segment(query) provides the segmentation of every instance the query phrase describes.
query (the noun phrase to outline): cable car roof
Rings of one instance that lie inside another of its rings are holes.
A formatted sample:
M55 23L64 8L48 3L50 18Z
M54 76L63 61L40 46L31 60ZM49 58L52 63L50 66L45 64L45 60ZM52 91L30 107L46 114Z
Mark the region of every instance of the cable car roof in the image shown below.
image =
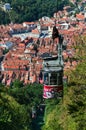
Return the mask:
M53 58L49 58L45 60L44 60L43 64L45 69L45 67L51 68L52 66L52 70L54 66L54 68L57 67L55 68L62 67L64 63L63 64L63 60L59 60L59 58L55 58L51 59Z
M42 70L45 72L52 72L50 73L55 72L63 71L63 67L61 66L53 66L55 67L51 66L53 67L46 67Z

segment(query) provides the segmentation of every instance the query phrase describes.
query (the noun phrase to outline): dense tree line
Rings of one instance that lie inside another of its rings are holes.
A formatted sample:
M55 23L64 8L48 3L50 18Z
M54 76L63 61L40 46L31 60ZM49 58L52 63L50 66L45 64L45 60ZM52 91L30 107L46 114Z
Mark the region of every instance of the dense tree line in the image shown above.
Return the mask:
M42 86L39 84L35 84L35 83L30 85L30 84L26 86L23 85L23 83L17 80L12 84L13 85L9 88L1 84L0 85L0 130L19 130L17 129L22 130L32 130L32 107L35 106L35 107L39 106L39 105L42 101Z
M52 14L58 10L62 10L63 6L67 5L69 4L69 0L63 0L65 1L61 0L3 0L3 3L10 3L12 8L12 10L6 12L0 11L0 16L2 17L2 21L1 19L0 24L9 23L9 21L12 21L16 23L20 23L24 21L33 21L37 20L43 16L48 16L50 17L54 15ZM6 18L4 17L5 15L6 17Z

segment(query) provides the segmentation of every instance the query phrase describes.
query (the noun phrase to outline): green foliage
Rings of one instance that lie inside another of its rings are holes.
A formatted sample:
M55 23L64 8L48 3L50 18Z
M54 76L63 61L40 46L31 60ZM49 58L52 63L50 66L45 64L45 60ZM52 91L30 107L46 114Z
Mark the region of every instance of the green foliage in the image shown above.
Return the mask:
M44 115L45 124L42 128L42 130L59 130L57 129L62 130L63 130L60 125L58 121L59 119L59 117L61 113L60 107L61 109L61 104L60 100L54 99L49 99L45 101L46 106L45 111L45 117Z
M0 10L0 24L6 24L10 22L8 14L6 13L1 9Z
M13 87L15 88L19 88L23 87L23 82L22 82L17 79L13 82Z
M2 84L0 84L0 130L15 130L13 129L18 130L18 129L21 130L29 130L33 129L31 127L32 118L31 117L32 106L38 106L42 101L42 86L38 84L34 84L36 83L30 85L24 86L22 86L20 81L16 80L18 81L14 82L13 86L16 86L8 89L6 86L2 86Z
M12 10L6 13L5 12L1 12L0 13L1 17L3 17L0 22L0 24L4 23L8 23L12 21L18 23L20 23L24 21L33 21L37 20L43 16L50 16L50 17L54 15L52 14L58 10L62 10L62 9L64 5L68 5L69 1L69 0L64 1L60 0L61 1L53 0L45 0L47 1L43 0L3 0L3 4L4 3L6 2L11 4ZM6 14L6 19L4 19L5 17L4 18L3 14L4 13L5 16ZM58 1L58 6L57 4Z
M26 109L22 104L21 106L18 102L17 103L13 97L9 95L5 92L1 92L0 95L0 130L16 130L20 129L23 130L27 130L29 129L30 119L30 118Z
M20 86L18 83L16 87L16 84L15 87L9 89L9 93L21 104L23 104L28 105L28 104L32 106L35 104L40 104L40 103L42 100L42 85L38 84L31 84L30 86L30 84L25 87L20 87Z

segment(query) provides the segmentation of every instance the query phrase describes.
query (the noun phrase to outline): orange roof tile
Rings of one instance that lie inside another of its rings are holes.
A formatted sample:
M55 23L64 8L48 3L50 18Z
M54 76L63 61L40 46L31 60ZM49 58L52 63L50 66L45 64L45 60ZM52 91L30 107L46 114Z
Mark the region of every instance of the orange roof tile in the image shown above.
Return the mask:
M37 34L39 34L40 33L38 29L34 29L33 31L32 29L32 33Z
M80 20L86 19L85 18L85 16L81 14L76 14L76 18Z

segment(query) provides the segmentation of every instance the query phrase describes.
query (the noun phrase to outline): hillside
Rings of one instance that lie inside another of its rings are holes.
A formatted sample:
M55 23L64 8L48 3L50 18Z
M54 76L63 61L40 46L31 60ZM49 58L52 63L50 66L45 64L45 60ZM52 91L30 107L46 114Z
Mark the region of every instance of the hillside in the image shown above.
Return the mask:
M9 3L10 3L10 4L12 8L13 9L8 12L0 11L0 15L2 19L0 22L0 24L6 24L10 22L11 21L15 22L16 23L20 23L24 21L33 21L37 20L43 16L51 16L49 17L53 16L53 14L56 10L60 10L62 9L64 5L69 5L69 0L64 0L66 1L60 0L45 0L47 1L43 0L32 0L34 1L30 0L17 0L19 1L15 0L16 1L12 0L3 0L3 3L1 4Z

